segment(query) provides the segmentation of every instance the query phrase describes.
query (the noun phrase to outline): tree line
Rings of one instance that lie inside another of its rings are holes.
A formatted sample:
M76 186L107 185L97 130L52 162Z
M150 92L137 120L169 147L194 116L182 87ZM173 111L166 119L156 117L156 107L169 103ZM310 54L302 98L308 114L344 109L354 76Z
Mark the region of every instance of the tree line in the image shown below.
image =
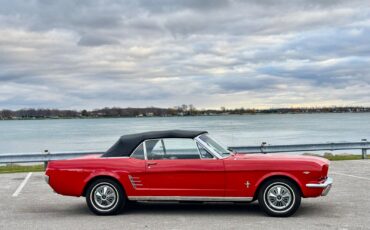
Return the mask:
M296 113L333 113L356 112L370 112L370 107L318 107L296 108L247 109L241 108L227 109L226 107L222 107L219 109L198 109L191 105L182 105L180 106L176 106L172 108L159 108L155 107L139 108L121 108L117 107L88 110L71 110L49 109L34 109L34 108L14 110L0 110L0 119L4 120L15 119L47 119L70 118L82 118L127 117L132 117L173 116L190 116L213 115L245 114L273 114Z

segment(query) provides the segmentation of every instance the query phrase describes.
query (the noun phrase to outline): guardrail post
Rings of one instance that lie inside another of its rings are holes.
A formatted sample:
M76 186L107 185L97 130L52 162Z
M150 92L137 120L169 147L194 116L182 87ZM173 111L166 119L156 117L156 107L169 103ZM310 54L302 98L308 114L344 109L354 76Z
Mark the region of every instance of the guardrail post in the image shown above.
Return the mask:
M364 148L362 150L362 159L367 159L367 150L368 149ZM366 142L367 140L368 139L363 139L360 141Z
M48 155L50 154L49 150L44 150L45 155L46 153L46 158L47 160L45 161L44 162L44 167L46 170L48 163L48 158L49 158Z
M266 146L267 142L262 142L260 147L261 153L266 154L266 152L264 152L264 147Z

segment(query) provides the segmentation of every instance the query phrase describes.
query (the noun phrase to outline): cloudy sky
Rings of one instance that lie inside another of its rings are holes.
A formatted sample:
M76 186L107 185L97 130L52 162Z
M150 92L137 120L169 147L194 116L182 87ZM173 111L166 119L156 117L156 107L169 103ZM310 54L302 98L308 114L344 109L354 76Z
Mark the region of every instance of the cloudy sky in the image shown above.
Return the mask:
M293 1L283 0L248 1L228 0L152 0L102 1L62 0L58 1L40 0L0 0L0 109L15 109L28 107L90 109L108 106L133 107L144 107L148 106L169 107L182 104L193 104L198 108L240 107L259 108L301 106L361 105L370 106L370 5L368 1L297 0Z

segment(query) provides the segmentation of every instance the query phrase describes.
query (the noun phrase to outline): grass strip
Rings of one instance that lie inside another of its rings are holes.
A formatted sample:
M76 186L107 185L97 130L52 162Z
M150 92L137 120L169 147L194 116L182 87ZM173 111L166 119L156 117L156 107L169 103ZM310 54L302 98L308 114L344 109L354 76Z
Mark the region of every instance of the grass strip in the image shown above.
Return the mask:
M0 174L3 173L13 173L30 172L40 172L45 170L44 165L23 165L11 164L7 164L9 165L1 166L0 167Z

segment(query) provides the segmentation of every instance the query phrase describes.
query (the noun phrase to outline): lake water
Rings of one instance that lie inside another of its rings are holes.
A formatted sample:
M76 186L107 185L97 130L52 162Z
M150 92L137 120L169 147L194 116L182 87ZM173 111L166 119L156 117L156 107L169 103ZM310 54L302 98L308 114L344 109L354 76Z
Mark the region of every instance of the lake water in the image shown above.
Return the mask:
M101 119L71 119L49 120L24 120L0 121L0 153L33 152L38 152L47 149L51 151L107 150L121 135L126 134L145 131L173 129L207 130L218 140L229 146L244 145L242 146L259 145L264 141L270 144L286 144L317 143L351 141L359 141L364 138L370 139L370 113L359 113L323 114L288 114L228 116L180 117L123 118Z

